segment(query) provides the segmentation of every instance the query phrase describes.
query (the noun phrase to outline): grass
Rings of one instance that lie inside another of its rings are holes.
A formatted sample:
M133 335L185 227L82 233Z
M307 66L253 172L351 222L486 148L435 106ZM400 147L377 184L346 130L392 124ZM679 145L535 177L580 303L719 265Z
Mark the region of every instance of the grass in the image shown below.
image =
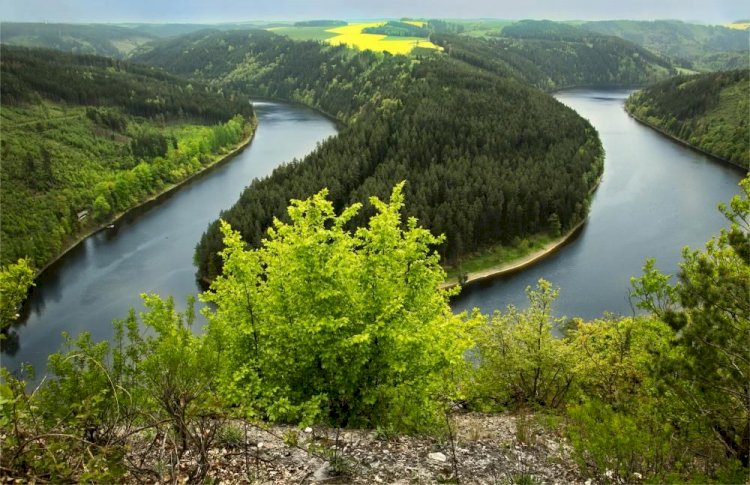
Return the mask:
M446 267L447 277L447 281L456 281L460 274L472 273L503 265L509 264L542 249L543 247L556 239L545 233L542 233L525 238L515 244L507 246L501 245L497 245L469 256L462 260L458 265Z

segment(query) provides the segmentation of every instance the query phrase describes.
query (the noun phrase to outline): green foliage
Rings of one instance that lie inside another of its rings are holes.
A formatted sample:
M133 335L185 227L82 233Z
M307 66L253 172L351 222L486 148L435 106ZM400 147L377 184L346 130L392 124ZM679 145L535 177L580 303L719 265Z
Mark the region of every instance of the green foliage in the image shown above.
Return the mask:
M352 232L345 227L361 208L357 203L337 215L325 190L305 201L293 201L289 209L290 224L277 220L259 249L247 250L239 234L223 222L222 230L227 248L223 251L224 273L202 297L218 307L207 315L210 322L208 334L224 357L220 378L222 392L233 403L244 406L268 420L306 423L321 420L340 425L393 426L401 430L419 430L429 426L439 407L434 393L445 385L446 373L459 364L469 343L466 332L472 321L451 314L446 292L436 290L445 277L431 248L441 240L418 226L415 219L402 220L402 183L393 190L389 204L372 197L376 212L367 225Z
M28 259L20 259L16 262L0 268L0 332L5 331L16 319L20 306L25 299L30 287L34 285L34 271Z
M679 76L654 85L633 94L626 102L626 107L635 117L701 149L746 168L750 167L750 69L687 76Z
M497 313L483 325L478 326L474 337L476 345L470 358L475 362L475 374L473 378L474 398L481 403L496 406L546 406L552 408L559 408L565 403L575 379L574 369L577 356L573 346L554 335L553 331L559 331L561 321L551 319L551 305L558 293L548 281L539 280L537 290L527 289L530 307L523 312L510 305L505 314Z
M750 177L741 182L745 197L735 196L729 208L721 207L732 223L731 227L709 241L703 251L684 249L678 284L670 288L665 277L654 280L660 275L648 270L642 279L634 281L636 292L644 298L639 305L655 312L677 332L673 345L682 352L680 356L664 361L666 382L674 394L692 414L704 420L713 431L717 440L747 468L750 449L750 403L747 398L750 393L750 348L747 344L750 331L750 237L747 231L750 215ZM670 298L664 303L657 302L666 293Z
M0 459L4 468L30 480L111 482L123 480L126 470L132 478L161 477L164 463L178 463L189 450L193 457L178 469L190 480L201 481L208 469L208 450L223 428L222 418L224 411L216 394L215 383L218 356L204 338L194 335L190 327L193 320L192 301L184 314L176 313L172 300L143 295L146 312L141 314L142 331L133 310L126 320L115 322L116 332L114 341L94 343L86 332L75 339L67 337L65 351L50 356L49 365L53 378L45 381L31 394L26 391L24 382L12 377L3 369L3 383L0 387L0 424L10 432L2 434ZM140 461L138 465L123 460L126 453ZM177 480L173 468L168 481ZM154 445L157 436L162 443L160 449Z

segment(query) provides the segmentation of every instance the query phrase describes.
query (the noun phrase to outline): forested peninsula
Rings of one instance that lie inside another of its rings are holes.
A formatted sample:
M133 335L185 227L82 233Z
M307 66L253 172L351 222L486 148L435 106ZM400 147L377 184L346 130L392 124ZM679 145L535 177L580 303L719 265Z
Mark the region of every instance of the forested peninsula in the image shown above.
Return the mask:
M43 267L83 235L132 207L182 181L213 163L250 138L255 122L253 110L246 98L227 91L222 93L196 82L188 82L157 69L90 55L75 55L49 50L2 46L0 66L2 77L2 190L0 200L3 207L1 261L4 266L24 257L35 268Z
M750 128L750 70L735 70L687 76L678 76L656 84L633 94L625 103L626 110L637 119L681 141L707 153L747 169L750 165L750 139L748 135Z
M280 167L268 178L254 181L235 206L221 215L252 245L257 245L275 217L285 219L284 209L289 199L301 199L327 187L336 208L365 200L370 194L384 197L395 183L406 179L405 193L410 214L435 233L447 235L439 250L445 261L453 264L471 252L500 243L509 244L530 234L565 230L586 217L590 191L601 173L603 153L595 131L588 122L549 96L524 84L510 69L489 71L463 61L447 49L448 55L428 53L407 57L327 46L314 42L296 42L264 32L204 32L151 45L152 49L134 58L138 61L256 95L303 102L338 117L347 127L304 159ZM210 226L195 252L200 277L212 279L221 271L222 238L217 221ZM372 214L364 211L353 222L361 223Z

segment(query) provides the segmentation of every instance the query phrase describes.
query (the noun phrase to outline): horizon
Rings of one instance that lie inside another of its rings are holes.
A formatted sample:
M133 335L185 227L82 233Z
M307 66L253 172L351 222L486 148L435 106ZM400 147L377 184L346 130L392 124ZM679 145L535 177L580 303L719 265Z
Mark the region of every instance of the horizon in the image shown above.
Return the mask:
M570 0L563 5L553 0L530 0L521 4L507 1L475 0L459 6L448 0L413 0L407 3L396 0L354 3L337 0L319 0L313 4L299 0L280 0L271 4L255 4L241 0L219 0L211 3L199 0L165 1L133 0L126 5L114 0L62 0L56 3L45 0L28 0L21 2L10 0L0 0L0 20L10 23L137 24L228 24L262 22L289 22L319 19L366 20L395 19L405 17L425 19L433 18L451 20L521 20L526 19L562 21L629 20L641 21L673 20L706 25L720 25L738 21L750 17L750 9L744 0L726 0L708 3L697 0L634 0L627 5L602 3L592 5L586 0Z

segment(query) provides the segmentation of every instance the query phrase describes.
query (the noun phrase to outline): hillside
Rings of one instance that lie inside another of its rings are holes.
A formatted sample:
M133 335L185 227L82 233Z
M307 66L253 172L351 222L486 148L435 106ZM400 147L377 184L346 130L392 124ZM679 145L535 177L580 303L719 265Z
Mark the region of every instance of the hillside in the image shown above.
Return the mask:
M702 74L691 76L679 76L649 87L632 95L626 102L626 108L632 115L657 128L704 151L747 168L750 166L750 71L746 70Z
M519 82L509 70L502 76L471 66L457 58L439 54L411 57L385 55L326 46L313 42L296 42L265 32L202 33L159 43L137 60L180 74L189 74L254 95L299 101L332 114L349 125L337 137L325 143L304 159L279 168L268 178L253 182L235 207L221 215L252 244L257 244L274 217L284 217L284 208L289 199L306 197L327 186L337 208L373 195L384 196L397 181L407 179L406 192L410 210L425 226L447 238L439 250L447 262L454 263L475 250L500 243L507 244L531 234L549 231L559 223L567 229L586 216L588 195L601 170L601 149L594 129L579 116L550 97ZM201 276L213 278L222 266L217 254L222 246L218 223L212 225L199 246L196 258Z
M433 35L434 42L448 50L451 55L475 66L501 74L509 71L527 83L545 90L553 90L576 86L631 86L647 84L668 77L676 72L668 61L632 43L615 37L592 33L561 23L546 21L522 21L504 27L499 35L480 38L442 34Z
M81 56L46 50L2 46L0 68L2 79L2 192L2 244L0 260L5 264L27 256L37 268L43 266L80 235L106 220L203 168L247 137L254 117L252 109L245 99L218 93L198 83L190 83L156 69L94 56Z
M731 29L724 26L712 26L693 24L671 20L645 21L614 20L582 23L581 28L593 32L620 37L652 51L668 57L684 68L698 70L716 70L741 69L750 67L750 33L746 30Z
M8 45L54 49L77 54L93 54L117 58L125 58L137 47L159 37L148 32L109 24L58 24L36 23L19 23L3 22L0 26L0 43Z

